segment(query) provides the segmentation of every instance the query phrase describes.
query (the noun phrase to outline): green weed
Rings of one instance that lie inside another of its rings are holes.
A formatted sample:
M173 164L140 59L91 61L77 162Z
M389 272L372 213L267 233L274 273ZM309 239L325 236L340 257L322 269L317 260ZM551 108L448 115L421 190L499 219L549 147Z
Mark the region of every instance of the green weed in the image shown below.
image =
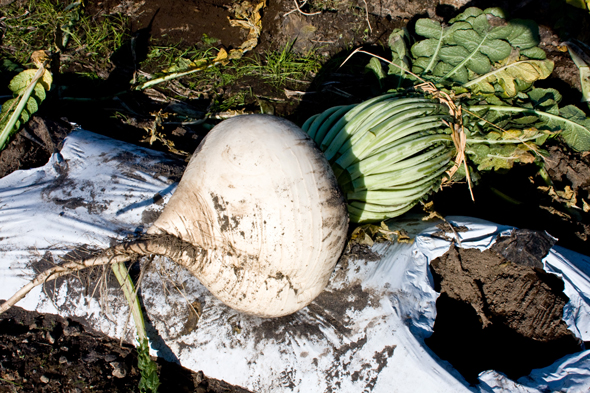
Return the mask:
M303 55L296 54L291 51L292 45L287 45L282 51L274 52L267 52L263 55L255 55L232 60L225 64L212 66L191 74L183 76L179 79L186 88L208 96L213 95L214 99L212 105L216 110L223 111L245 105L252 96L245 93L234 94L230 96L220 97L210 93L238 83L246 78L257 77L260 81L278 89L310 81L322 66L321 57L313 52ZM155 77L161 75L167 70L173 69L177 71L188 69L197 62L204 60L213 60L217 54L217 48L200 49L198 46L182 49L177 46L153 46L147 57L141 65L141 69L150 72Z
M320 56L313 52L303 55L296 54L291 51L292 44L284 47L282 51L278 52L267 52L264 57L256 57L248 64L244 65L248 73L259 75L264 80L271 85L278 88L284 87L290 82L310 81L320 69L322 65Z
M67 53L65 60L70 62L82 59L94 61L106 59L124 43L128 29L128 22L125 16L117 15L105 15L98 17L87 16L81 1L68 3L49 0L29 0L15 2L2 8L4 28L1 40L0 53L20 64L26 64L32 51L42 49Z

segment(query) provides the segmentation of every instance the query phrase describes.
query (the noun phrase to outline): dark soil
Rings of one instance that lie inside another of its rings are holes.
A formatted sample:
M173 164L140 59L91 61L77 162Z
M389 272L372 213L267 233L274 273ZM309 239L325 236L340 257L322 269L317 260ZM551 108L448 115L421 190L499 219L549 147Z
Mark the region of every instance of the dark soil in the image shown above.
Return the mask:
M19 133L15 135L8 148L0 153L0 178L19 169L27 169L43 165L47 162L53 153L60 150L62 141L72 129L73 127L70 123L60 120L44 119L38 116L34 116Z
M441 293L437 303L437 315L432 336L426 340L427 345L441 358L448 361L471 383L476 383L479 372L491 369L504 373L510 378L515 380L530 373L531 369L546 367L559 358L582 349L582 343L570 332L562 319L564 306L569 300L563 292L563 282L559 277L546 273L541 269L523 265L509 261L493 250L464 249L452 247L447 253L431 262L430 266L435 282L435 289Z
M0 392L128 392L137 391L140 377L137 367L137 354L134 347L98 333L71 319L65 319L56 315L28 312L18 307L14 307L0 316ZM158 369L161 385L159 390L163 392L234 393L247 393L247 390L216 380L207 378L201 371L197 373L186 369L177 364L157 359Z
M127 43L104 64L70 64L54 76L55 84L64 88L44 102L38 113L0 154L0 178L16 170L44 165L70 130L67 120L88 129L120 140L166 151L164 144L142 141L155 122L153 113L178 105L184 110L204 114L215 99L222 100L244 91L252 92L242 109L259 111L258 97L270 103L275 113L300 124L311 115L334 105L360 102L382 91L377 80L363 68L369 59L359 56L338 67L354 48L363 45L374 53L389 56L383 45L392 29L406 25L411 31L417 18L429 17L446 22L467 6L503 6L514 18L531 18L541 24L541 45L555 65L554 75L539 86L557 88L564 97L564 104L579 104L581 96L577 70L568 55L558 48L565 39L575 37L590 42L590 16L558 0L521 1L495 0L394 0L368 1L368 19L363 0L333 1L334 6L317 15L305 16L295 11L292 0L270 0L263 12L261 42L247 57L263 56L268 51L282 50L287 44L300 55L314 49L324 60L324 67L305 81L290 81L286 86L293 94L251 76L216 91L204 90L184 100L177 100L178 93L160 87L150 92L128 92L129 82L147 55L149 45L201 45L204 36L216 39L215 47L236 48L245 40L246 31L229 25L231 0L152 0L148 1L88 0L85 11L97 18L119 13L129 16L130 28ZM433 264L434 275L442 279L436 333L428 343L472 381L479 371L491 366L515 378L579 348L579 344L556 320L566 300L557 281L535 269L504 262L491 251L480 254L467 250L455 250L446 258L457 270L450 277L442 259ZM137 386L136 354L131 348L102 336L73 321L14 309L0 317L0 391L133 391ZM520 166L505 174L490 173L474 188L475 202L471 201L466 184L456 184L433 196L434 207L440 214L473 216L508 225L545 231L558 238L558 244L587 255L590 248L590 213L583 210L583 200L590 201L590 156L577 153L556 144L550 146L545 168L554 185L551 192L534 165ZM159 361L163 391L244 391L204 377L177 366ZM198 125L163 125L159 131L180 150L192 152L208 130ZM531 318L514 289L522 284L535 289L538 296L530 301L551 305L542 329L530 325ZM78 77L77 71L93 71L102 78L98 84ZM62 95L102 98L84 102L62 100ZM350 249L352 255L368 256L366 249ZM474 357L473 348L488 355ZM101 99L123 91L115 99ZM14 1L2 0L0 6L6 6ZM304 12L317 11L306 6ZM487 270L480 264L487 260Z

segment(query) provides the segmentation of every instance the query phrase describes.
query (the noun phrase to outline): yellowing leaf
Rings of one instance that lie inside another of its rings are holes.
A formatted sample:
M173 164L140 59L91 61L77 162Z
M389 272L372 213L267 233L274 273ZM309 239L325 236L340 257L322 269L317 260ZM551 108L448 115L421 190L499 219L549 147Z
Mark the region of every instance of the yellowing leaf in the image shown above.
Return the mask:
M8 88L15 94L21 94L29 85L35 76L38 70L36 69L29 69L23 71L14 77L10 82ZM52 76L50 72L46 70L43 74L42 78L37 82L43 86L47 92L50 88L52 83Z
M236 19L232 19L228 17L230 25L234 27L241 27L249 30L249 31L246 41L241 44L239 49L230 50L230 58L240 58L245 53L253 49L258 44L258 40L262 29L260 10L266 6L266 0L263 0L254 7L249 1L245 1L236 5L233 7Z
M225 49L221 48L218 53L218 54L214 60L215 62L220 61L226 60L228 56L227 52Z
M31 56L31 59L35 65L39 68L42 66L44 66L47 61L49 61L49 57L45 51L43 50L37 50L39 51L34 51Z
M554 63L549 60L522 60L504 66L483 75L462 85L470 89L475 93L494 93L495 90L493 84L497 83L503 88L505 97L514 97L518 92L516 85L516 79L528 83L547 78L553 70Z
M502 139L506 140L507 139L517 139L521 137L522 136L522 132L519 130L515 129L511 129L511 130L504 131L502 134Z
M363 227L357 227L353 232L351 235L351 239L350 240L352 243L363 244L370 246L372 246L374 242L373 242L371 238L365 231Z
M38 105L42 102L45 97L45 91L50 89L52 81L51 73L42 65L37 69L25 70L15 76L9 83L9 87L15 95L15 99L5 102L1 109L0 118L0 150L4 149L10 137L19 130L21 126L29 120L30 116L38 110Z

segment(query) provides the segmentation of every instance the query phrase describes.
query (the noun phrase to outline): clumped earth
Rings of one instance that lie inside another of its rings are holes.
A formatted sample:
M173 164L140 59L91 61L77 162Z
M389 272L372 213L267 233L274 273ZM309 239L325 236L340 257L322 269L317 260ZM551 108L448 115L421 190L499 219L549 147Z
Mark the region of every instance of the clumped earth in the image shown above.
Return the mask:
M546 367L559 358L583 349L582 344L567 327L562 319L564 306L569 300L563 292L564 285L562 279L532 265L539 264L545 253L539 258L533 257L534 253L527 253L527 259L509 260L500 255L510 247L506 243L502 246L483 251L453 247L445 254L431 262L430 267L434 280L435 290L442 293L437 301L437 315L432 336L426 340L427 345L441 358L450 362L470 383L476 383L479 372L491 369L504 373L510 378L515 380L530 373L531 369ZM545 242L541 235L534 240L526 242L532 246ZM508 255L519 255L508 250Z
M195 121L208 112L221 113L226 111L275 113L301 125L308 117L334 105L356 103L382 92L377 79L364 68L369 59L358 55L341 68L341 63L358 45L387 58L385 44L392 29L407 26L411 31L417 18L428 17L445 22L470 5L479 7L502 6L514 18L531 18L540 24L541 46L556 66L552 76L537 86L557 88L564 97L563 104L575 104L583 110L577 68L560 46L564 40L574 37L590 43L590 16L560 0L519 1L497 0L391 0L373 1L349 0L311 0L301 9L312 16L298 12L292 0L271 0L262 11L262 30L258 45L243 57L244 74L232 65L211 70L201 78L195 75L142 91L129 91L129 81L148 77L174 64L174 58L166 60L162 53L170 51L172 57L217 48L236 49L246 40L247 30L229 25L228 18L233 18L233 0L155 0L151 1L87 0L84 12L97 22L116 16L124 16L124 43L108 56L71 60L77 53L65 51L51 64L56 87L33 118L0 154L0 176L45 164L52 153L58 151L73 122L86 129L124 141L174 153L184 159L197 147L212 123ZM136 355L130 346L105 338L77 322L50 315L40 315L15 308L0 317L0 391L129 391L137 387ZM590 233L590 214L579 208L581 199L590 199L590 155L577 153L555 144L548 147L545 169L554 186L549 188L534 165L520 166L505 174L489 173L474 188L475 202L471 200L466 184L456 184L432 196L434 208L439 214L473 216L508 225L547 232L558 239L557 244L587 255ZM465 288L465 292L442 295L438 309L445 309L445 302L457 308L456 314L439 313L435 334L429 343L453 362L450 349L440 342L447 325L459 318L474 329L473 342L505 345L517 335L524 337L521 353L552 352L553 359L581 347L558 322L536 333L508 330L510 323L503 315L520 309L514 298L499 300L502 307L495 311L486 306L494 295L475 284L481 282L493 283L500 273L513 285L532 285L544 291L537 300L551 303L552 317L559 315L565 300L559 282L533 268L504 262L491 251L473 256L471 250L451 250L447 260L467 267L462 275L447 276L442 261L432 265L436 276L440 276L442 288ZM167 391L245 391L160 361L160 377ZM514 378L551 361L535 355L534 362L522 367L501 363L454 364L470 381L484 367L496 367ZM5 89L13 73L1 71L0 89ZM2 0L0 12L26 0ZM492 268L484 271L480 261L488 261ZM366 250L351 250L354 255L366 256ZM182 382L187 389L176 388L176 382ZM491 330L501 334L490 340ZM1 47L5 56L11 50Z
M137 353L134 346L108 337L89 328L72 319L65 319L55 315L30 312L14 306L0 317L0 392L66 392L70 393L93 392L126 392L137 391L140 375L137 366ZM177 364L158 359L157 363L162 392L237 393L247 393L247 390L216 380L206 378L202 372L194 372L186 369Z

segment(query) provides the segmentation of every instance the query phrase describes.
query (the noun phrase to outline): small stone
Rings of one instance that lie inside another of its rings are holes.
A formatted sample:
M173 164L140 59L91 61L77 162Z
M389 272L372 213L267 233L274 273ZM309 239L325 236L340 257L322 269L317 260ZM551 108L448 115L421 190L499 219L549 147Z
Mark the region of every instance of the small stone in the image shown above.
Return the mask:
M61 356L59 359L59 364L64 364L68 362L67 358L65 356Z
M194 378L194 380L197 385L199 384L205 379L203 371L201 371L201 370L197 372Z
M44 375L43 375L40 377L40 381L46 384L50 381L48 377Z
M51 332L47 332L46 334L46 338L47 340L50 344L54 344L55 342L55 338L49 333Z
M112 375L117 378L123 378L127 375L127 371L126 366L124 363L120 362L111 362L110 364L113 368Z

